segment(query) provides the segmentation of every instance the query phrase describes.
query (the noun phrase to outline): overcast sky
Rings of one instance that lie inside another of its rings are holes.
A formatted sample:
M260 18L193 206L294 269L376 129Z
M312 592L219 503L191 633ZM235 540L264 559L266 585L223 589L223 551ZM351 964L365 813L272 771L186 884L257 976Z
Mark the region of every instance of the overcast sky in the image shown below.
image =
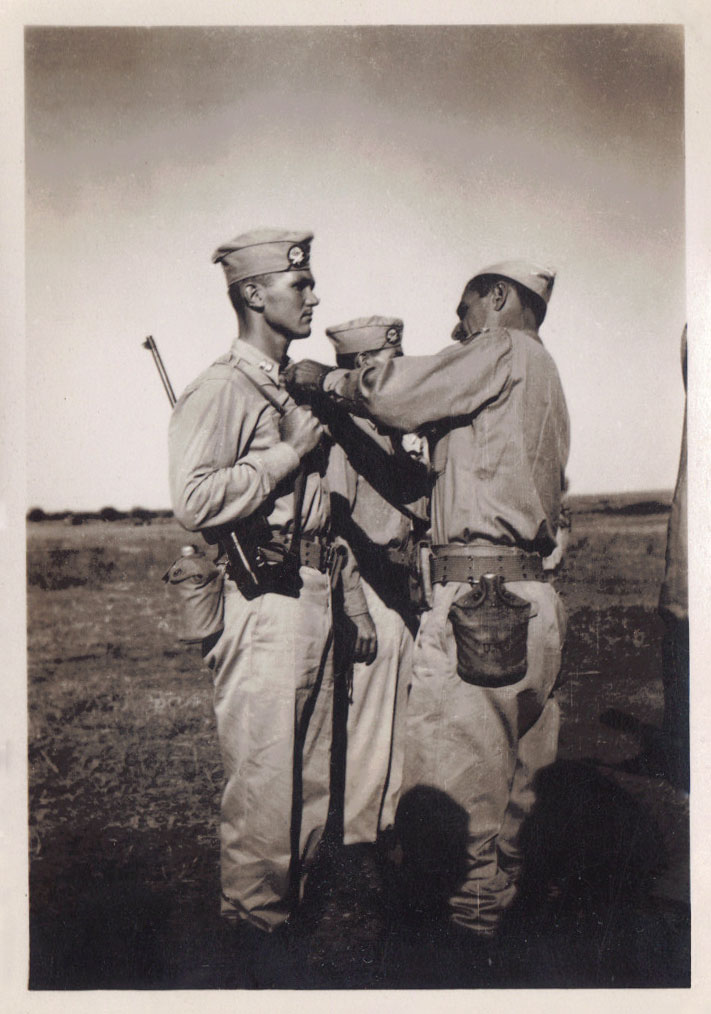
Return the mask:
M30 28L26 37L26 247L28 503L45 509L168 506L166 435L169 407L142 339L154 334L177 391L229 346L237 330L221 269L210 262L212 250L228 237L264 224L314 230L312 264L320 298L311 339L291 346L291 355L333 359L323 328L355 316L380 313L404 318L406 351L419 355L447 345L462 285L478 268L508 257L526 257L557 269L556 286L541 336L559 365L572 421L571 493L670 489L676 477L683 408L678 342L685 321L683 34L678 26L607 26L578 27L128 28Z

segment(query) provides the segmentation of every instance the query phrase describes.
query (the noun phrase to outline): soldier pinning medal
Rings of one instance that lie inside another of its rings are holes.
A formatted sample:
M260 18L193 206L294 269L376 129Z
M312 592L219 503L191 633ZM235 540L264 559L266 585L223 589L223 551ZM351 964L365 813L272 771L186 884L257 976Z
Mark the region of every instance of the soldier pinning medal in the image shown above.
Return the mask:
M215 250L213 262L223 267L239 333L229 349L186 388L174 409L169 432L171 498L177 519L191 532L199 532L225 550L218 559L223 591L219 620L203 639L203 655L214 681L214 707L225 776L220 816L222 915L242 932L261 941L285 926L302 893L304 881L322 837L328 813L333 688L331 592L340 568L344 605L355 626L355 657L369 657L374 651L374 632L357 574L342 543L331 538L330 501L322 442L324 428L307 406L297 406L282 384L289 345L309 336L317 300L310 264L312 233L260 228L232 239Z
M423 786L446 794L467 817L464 870L448 901L452 939L490 945L515 897L522 867L518 834L534 803L535 774L556 759L560 713L553 695L565 633L565 615L554 586L545 580L542 562L555 548L569 447L569 418L558 371L539 334L553 290L554 272L525 261L509 261L481 269L466 282L457 310L454 344L433 355L379 358L348 369L333 368L308 360L293 364L286 371L288 389L297 397L317 393L349 412L369 418L378 426L415 433L428 426L435 479L431 506L432 550L424 583L432 585L432 607L423 614L414 652L412 689L408 703L401 806Z

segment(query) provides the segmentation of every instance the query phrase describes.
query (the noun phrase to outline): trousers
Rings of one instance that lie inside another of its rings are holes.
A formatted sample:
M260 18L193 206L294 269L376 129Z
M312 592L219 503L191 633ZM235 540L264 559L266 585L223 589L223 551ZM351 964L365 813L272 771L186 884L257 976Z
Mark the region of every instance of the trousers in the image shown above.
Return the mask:
M230 580L226 582L224 631L205 657L214 679L214 707L225 778L220 817L222 913L228 919L246 921L269 933L285 922L302 893L305 879L328 817L333 687L331 602L329 575L301 566L302 587L297 599L268 592L252 600L245 599Z
M535 775L556 759L561 714L552 692L560 667L566 625L564 609L552 585L535 581L508 582L505 588L533 604L527 635L527 669L524 678L509 687L485 688L467 684L456 673L456 644L448 614L452 602L471 590L469 585L456 582L434 585L433 608L423 616L414 649L413 682L408 708L403 793L418 786L429 786L447 794L467 816L466 851L461 863L464 872L449 898L449 920L483 936L492 936L516 894L522 859L518 839L521 826L535 804Z
M400 612L386 604L369 583L361 576L361 582L370 614L376 630L378 647L375 660L369 665L353 663L352 695L348 710L344 810L344 844L375 842L379 831L393 825L401 787L404 756L405 713L411 680L413 638Z

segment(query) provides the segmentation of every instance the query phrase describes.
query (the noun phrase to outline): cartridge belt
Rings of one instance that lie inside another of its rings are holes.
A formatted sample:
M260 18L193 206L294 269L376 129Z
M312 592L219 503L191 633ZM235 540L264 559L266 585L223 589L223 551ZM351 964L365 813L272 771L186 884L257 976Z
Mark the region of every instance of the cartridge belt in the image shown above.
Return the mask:
M299 564L325 573L330 569L334 554L334 546L326 537L315 535L301 535L298 548ZM290 535L273 534L270 542L288 549L291 539Z
M431 582L445 584L449 581L475 583L486 574L498 575L506 581L546 581L540 555L527 553L514 547L496 547L476 545L453 545L432 546L431 569Z

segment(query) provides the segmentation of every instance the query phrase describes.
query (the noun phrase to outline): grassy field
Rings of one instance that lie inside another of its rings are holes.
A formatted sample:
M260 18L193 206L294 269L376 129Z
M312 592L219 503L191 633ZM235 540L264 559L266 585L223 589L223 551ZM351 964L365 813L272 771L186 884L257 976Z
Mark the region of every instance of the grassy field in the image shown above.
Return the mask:
M188 538L171 519L147 524L91 522L74 527L55 522L28 524L28 536L31 987L38 989L247 987L271 984L252 979L218 921L218 817L222 775L215 734L210 682L197 650L177 643L178 616L161 577ZM541 800L528 829L527 874L500 986L679 986L689 979L688 802L654 773L628 765L660 723L662 702L656 601L663 571L666 519L662 502L649 512L585 503L574 507L571 545L558 584L569 614L569 632L559 696L564 714L559 759L541 788ZM367 849L332 849L312 882L311 919L298 972L288 986L369 987L478 984L476 969L467 983L450 982L444 972L427 972L399 940L397 910L384 868Z

